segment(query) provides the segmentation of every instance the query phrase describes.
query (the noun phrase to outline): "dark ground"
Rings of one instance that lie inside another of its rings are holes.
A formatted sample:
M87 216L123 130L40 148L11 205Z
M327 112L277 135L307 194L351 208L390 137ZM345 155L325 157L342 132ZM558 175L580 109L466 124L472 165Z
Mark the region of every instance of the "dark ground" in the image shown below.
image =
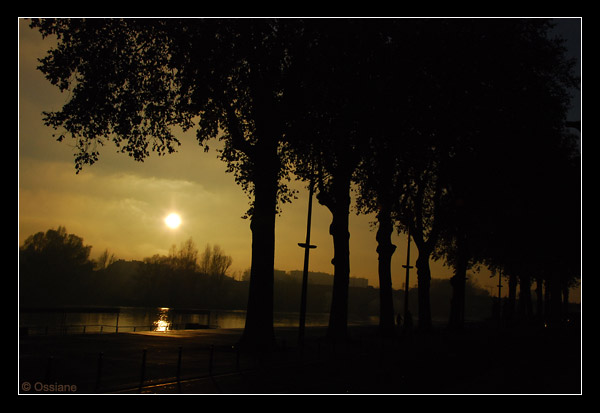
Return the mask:
M276 328L277 347L273 353L259 356L236 350L235 345L243 331L239 329L183 330L162 333L158 332L20 337L19 342L19 394L38 394L44 391L60 393L103 393L138 394L143 373L142 393L245 394L553 394L581 394L581 336L579 326L552 329L538 327L518 328L500 328L494 325L479 324L469 326L459 333L437 328L427 334L419 333L384 340L377 336L377 327L349 327L349 340L343 343L334 343L325 339L325 328L307 328L305 349L302 353L297 343L297 329ZM181 347L181 365L177 384L179 347ZM146 365L142 373L143 349L146 349Z

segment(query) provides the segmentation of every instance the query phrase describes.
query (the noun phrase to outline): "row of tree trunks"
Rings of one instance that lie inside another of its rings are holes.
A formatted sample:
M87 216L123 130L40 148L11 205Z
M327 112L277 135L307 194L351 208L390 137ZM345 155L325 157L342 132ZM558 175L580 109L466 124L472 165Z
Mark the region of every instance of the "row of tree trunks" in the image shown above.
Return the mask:
M546 280L541 277L534 277L536 287L534 291L536 300L535 312L533 308L532 293L531 289L532 285L532 277L525 275L518 277L510 273L508 286L509 292L506 298L502 313L504 319L508 321L521 320L531 320L544 321L549 325L562 323L568 315L569 309L569 288L561 283L558 275ZM517 295L517 287L520 289Z

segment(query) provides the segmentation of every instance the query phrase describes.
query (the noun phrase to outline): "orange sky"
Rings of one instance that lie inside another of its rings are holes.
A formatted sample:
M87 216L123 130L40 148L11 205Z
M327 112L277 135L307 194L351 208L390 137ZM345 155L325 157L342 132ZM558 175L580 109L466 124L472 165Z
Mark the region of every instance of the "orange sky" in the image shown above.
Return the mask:
M28 21L19 20L19 245L31 234L60 226L81 237L87 245L92 245L92 257L96 257L107 248L121 259L140 259L156 254L166 254L173 243L179 245L191 236L201 252L206 243L219 244L225 252L233 257L232 271L239 274L250 267L251 237L248 220L241 219L248 207L248 198L235 183L232 175L225 173L226 164L218 160L212 144L210 152L204 153L195 140L195 131L179 135L182 144L177 153L160 157L153 154L143 163L136 162L109 144L100 149L100 159L94 166L85 166L82 172L75 174L73 151L67 139L60 144L52 138L53 129L43 126L42 111L59 110L69 99L68 93L62 94L36 70L37 58L42 58L53 43L50 39L42 40L41 35L28 27ZM297 183L298 199L284 206L276 222L275 268L283 270L303 269L303 250L296 244L305 240L308 195L303 183ZM351 276L367 278L372 286L378 286L375 232L369 227L375 216L357 216L353 210L350 216ZM333 273L331 262L333 255L332 239L328 232L331 216L328 210L314 201L311 243L318 245L317 249L311 250L310 270ZM395 235L393 241L398 247L393 259L393 289L402 288L405 275L406 237ZM169 212L179 212L183 222L177 230L168 229L163 220ZM495 292L497 280L489 278L489 272L485 271L475 276L479 284ZM453 271L440 263L432 262L432 277L449 278ZM411 266L416 258L416 247L412 244ZM410 284L416 284L416 275L413 271Z

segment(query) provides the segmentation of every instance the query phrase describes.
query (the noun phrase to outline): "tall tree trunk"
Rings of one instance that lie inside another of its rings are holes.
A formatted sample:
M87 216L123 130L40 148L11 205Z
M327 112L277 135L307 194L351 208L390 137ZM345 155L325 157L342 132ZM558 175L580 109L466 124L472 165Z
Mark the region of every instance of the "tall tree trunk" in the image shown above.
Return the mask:
M522 274L520 278L519 308L519 316L525 319L531 319L533 312L532 312L531 289L531 281L530 277L526 274Z
M258 350L268 350L274 345L273 315L274 261L275 239L275 225L277 194L277 168L272 167L274 158L267 159L264 152L261 156L263 162L257 165L254 182L254 205L251 219L252 245L250 278L248 302L245 326L241 342L247 347Z
M384 336L392 336L395 332L395 327L392 288L391 271L391 260L396 247L391 241L391 237L393 230L393 226L391 216L391 208L389 203L382 202L381 208L377 216L379 224L376 239L378 243L377 249L378 257L378 269L380 289L380 318L379 325L380 333Z
M458 244L457 259L455 274L450 280L453 290L451 301L451 307L449 323L449 327L456 329L462 329L464 325L465 299L466 279L466 275L468 263L468 253L466 249L466 241L463 236L461 236Z
M418 328L422 330L426 330L430 329L432 325L431 314L430 291L431 273L429 263L430 252L426 251L422 248L419 248L419 255L416 261L418 288Z
M536 318L539 323L544 319L544 309L543 286L543 278L538 276L536 279Z
M331 307L327 336L337 339L343 339L347 337L349 277L350 272L349 251L349 218L350 196L350 174L339 173L334 176L330 194L320 193L317 197L318 201L326 206L332 214L332 221L329 231L333 238L334 250L334 257L332 261L334 268L334 276Z
M569 288L568 283L563 283L562 287L563 307L563 317L568 317L569 313Z
M544 293L544 320L546 323L549 322L550 318L550 281L547 277L544 281L545 286Z
M317 200L331 212L332 218L329 232L333 238L333 258L331 262L333 266L333 288L331 300L331 310L329 314L329 326L327 330L327 335L335 339L342 339L346 338L348 327L348 287L350 283L350 233L348 229L348 222L350 211L350 185L351 173L345 173L343 168L339 167L332 178L331 185L327 191L321 186L317 195Z
M551 274L549 287L550 293L550 321L551 325L555 325L560 323L563 315L562 296L562 291L559 272L555 272Z
M505 319L510 321L514 320L515 311L516 305L516 293L518 281L516 276L514 274L510 274L509 276L508 289L509 287L508 294L507 307L504 313L505 315Z

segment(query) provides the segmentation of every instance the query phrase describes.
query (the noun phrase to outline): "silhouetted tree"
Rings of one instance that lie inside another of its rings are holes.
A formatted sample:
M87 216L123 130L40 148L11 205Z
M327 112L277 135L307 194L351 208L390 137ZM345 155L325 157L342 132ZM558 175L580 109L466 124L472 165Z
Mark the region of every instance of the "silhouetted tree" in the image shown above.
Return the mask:
M200 258L199 270L200 272L216 279L222 279L227 273L228 268L232 265L232 257L224 254L219 245L215 245L211 248L210 244L207 244L203 253Z
M181 244L178 249L174 244L166 256L157 254L144 259L138 270L138 274L144 302L159 306L192 305L196 303L217 308L227 301L221 297L231 291L230 279L227 275L227 271L233 260L217 245L211 248L208 243L203 254L198 258L198 251L191 237L190 238Z
M437 242L441 225L439 212L442 194L442 190L436 178L427 175L427 170L422 170L415 175L411 175L416 179L409 183L407 190L402 197L400 206L396 213L398 228L410 228L410 233L418 249L418 256L416 260L418 291L418 326L422 329L427 329L431 327L431 314L429 294L431 275L429 262Z
M114 253L110 253L108 249L105 249L94 263L94 266L96 270L100 270L105 269L110 265L116 261L116 257L115 257Z
M318 202L327 207L333 216L329 229L334 245L334 279L328 335L338 338L346 337L348 310L348 292L350 268L349 231L349 214L353 176L360 161L368 139L367 131L375 120L372 117L375 94L371 89L382 66L375 58L383 41L378 21L369 21L350 19L316 20L304 22L303 31L304 44L297 53L304 62L305 71L299 78L296 94L296 111L289 125L290 146L296 153L296 173L307 180L316 179L316 197Z
M434 85L432 95L437 97L430 107L437 154L442 147L437 179L443 179L442 191L446 200L441 211L444 216L435 258L443 256L455 265L454 292L451 320L458 327L464 321L464 294L466 271L473 263L496 259L511 277L511 287L521 274L525 301L531 260L532 239L521 235L525 228L539 228L539 235L545 233L539 212L548 196L545 192L562 154L569 153L563 149L569 139L564 127L568 104L568 88L575 84L571 63L565 59L560 43L548 38L549 23L543 20L531 19L508 19L484 21L476 20L440 21L433 31L440 36L439 49L433 48L433 59L443 71L428 66ZM545 173L544 184L540 185L539 172Z
M217 137L225 144L219 155L227 163L229 172L233 172L236 180L252 197L250 210L252 241L252 260L249 299L243 341L251 346L270 346L273 341L273 285L274 233L277 202L289 200L289 192L281 179L286 173L287 167L282 129L285 104L286 73L293 63L287 52L286 44L292 22L267 19L138 19L34 19L31 25L45 36L56 35L59 45L42 59L40 69L52 84L71 92L69 101L59 111L46 113L45 123L57 129L64 128L67 132L58 136L60 142L69 134L77 151L75 161L77 170L98 160L100 146L111 140L124 152L141 162L152 149L160 155L175 151L179 143L172 130L173 125L189 130L198 120L198 142L208 150L207 141Z
M193 272L198 270L198 251L191 236L184 242L183 242L177 251L176 245L172 245L169 253L168 260L170 262L170 266L176 269Z
M565 157L552 159L546 174L547 180L540 186L538 195L539 207L529 223L536 231L535 250L532 254L536 264L534 268L537 274L543 277L548 300L544 300L547 312L547 320L550 325L561 323L566 315L564 301L566 297L564 293L564 287L576 285L581 273L581 179L578 156L569 159Z
M451 108L444 99L449 99L447 91L443 90L439 72L445 64L439 55L444 48L438 44L436 33L441 38L446 38L436 24L418 21L401 28L401 37L407 37L413 45L405 51L409 65L413 69L404 75L412 82L405 89L404 116L407 120L402 131L404 144L400 153L399 164L401 168L399 172L401 188L394 212L394 217L398 231L410 232L418 251L416 262L418 289L418 325L421 330L431 328L430 282L431 278L430 260L437 244L440 232L443 227L443 215L444 198L448 196L446 178L444 173L445 163L452 154L451 147L454 137L444 129L451 117Z
M408 101L403 85L405 58L402 48L405 39L400 36L396 26L404 23L379 21L372 40L371 71L364 81L366 90L361 107L363 120L368 120L367 126L359 130L364 141L361 159L355 175L355 180L358 185L357 200L358 213L375 213L377 228L376 239L377 243L380 302L380 332L387 337L396 333L392 290L391 263L396 246L392 244L391 237L394 230L393 212L403 190L401 176L403 172L405 144L404 137L410 120L405 118Z
M463 41L458 34L467 22L459 21L411 19L397 23L395 33L400 44L398 52L401 60L400 91L395 103L399 108L399 132L403 142L398 163L400 184L398 202L394 208L394 218L398 231L409 231L419 251L416 263L418 287L418 325L420 329L429 329L431 324L430 283L431 277L430 260L436 249L442 229L448 225L447 208L452 203L448 173L453 164L453 158L465 149L462 137L458 132L468 118L470 101L464 97L465 91L464 76L465 65L462 54L457 54Z
M65 227L60 226L56 229L50 229L45 232L39 232L27 238L19 249L19 277L21 305L61 305L79 303L79 297L75 292L87 289L87 284L95 263L89 259L91 246L84 245L82 238L74 234L68 234Z
M394 334L395 330L391 272L391 260L396 247L391 241L391 237L394 230L394 224L392 216L395 201L398 197L398 186L396 182L396 170L394 141L387 134L371 140L371 148L365 154L358 171L358 180L360 184L359 195L357 202L360 212L375 212L378 227L376 235L378 259L378 267L380 298L380 332L386 336Z

